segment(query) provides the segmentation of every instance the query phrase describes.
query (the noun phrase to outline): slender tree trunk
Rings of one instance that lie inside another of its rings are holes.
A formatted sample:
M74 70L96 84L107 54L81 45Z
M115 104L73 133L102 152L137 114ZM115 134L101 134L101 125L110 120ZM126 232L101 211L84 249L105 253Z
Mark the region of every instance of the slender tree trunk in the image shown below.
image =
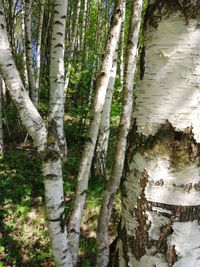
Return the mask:
M124 73L124 46L125 30L125 25L126 9L126 1L124 0L124 10L122 24L121 32L120 37L119 52L120 56L118 57L120 57L119 72L120 81L123 87Z
M42 34L43 24L44 14L44 10L45 0L41 0L40 5L40 16L39 21L38 34L37 47L37 51L36 68L36 73L37 71L36 78L36 89L38 93L38 102L39 100L39 94L40 80L40 76L41 60L41 50Z
M95 48L92 66L91 70L90 87L88 101L89 108L90 107L92 102L92 98L94 86L94 80L96 79L96 75L99 63L100 51L99 46L101 33L102 17L102 0L98 0L98 7L97 22L95 38Z
M3 87L2 78L0 74L0 157L3 156L3 125L2 120L3 116L2 111L2 95Z
M101 117L101 113L103 109L105 98L107 88L114 55L118 41L121 26L122 16L122 8L123 0L117 0L116 2L114 14L112 19L112 23L109 34L105 51L105 55L102 66L100 74L97 82L96 93L93 106L92 113L92 117L89 128L88 133L88 137L84 149L79 170L78 175L78 181L76 194L74 206L69 225L69 232L71 249L73 260L75 266L77 262L78 249L80 233L80 227L82 215L86 197L86 191L87 191L91 165L95 147L98 134Z
M25 0L25 29L26 49L26 61L28 78L30 95L31 95L31 99L34 105L37 107L38 103L38 91L36 87L33 62L32 42L32 0Z
M71 65L74 55L75 45L77 36L78 28L79 15L80 13L81 2L82 1L78 0L77 4L76 13L76 18L74 24L74 26L72 32L70 48L69 48L70 50L68 59L68 63L66 76L65 83L65 96L66 94L69 83L70 77L70 73Z
M199 19L199 2L190 2L186 9L179 5L182 1L171 2L157 1L155 5L151 5L145 37L145 53L142 79L136 89L136 107L133 115L135 122L130 137L129 150L127 156L126 172L122 188L123 200L121 226L119 232L119 238L117 246L116 261L121 266L147 267L152 266L171 266L175 267L192 266L199 266L200 240L200 196L199 192L200 176L199 158L200 148L199 106L200 94L199 88L200 78L200 53L199 42L200 38Z
M108 84L104 106L101 118L101 121L99 131L98 139L95 151L94 162L93 167L95 176L100 177L106 177L106 161L108 144L109 140L110 130L110 115L112 99L114 88L116 78L117 68L117 51L116 49L115 56L113 61L113 65L112 67Z
M23 54L22 58L23 66L23 78L25 87L28 91L29 84L28 86L28 77L26 61L26 45L25 28L25 10L23 1L22 0L21 9L22 7L21 15L21 19L22 35L22 42L23 52L22 52Z
M130 19L128 40L127 49L126 61L125 68L125 77L123 87L123 102L122 111L120 119L119 129L119 133L116 147L112 172L110 178L107 183L103 192L101 208L99 216L97 232L97 261L96 266L101 267L107 266L109 258L109 250L108 229L113 205L114 197L119 187L120 181L122 176L127 140L127 136L130 128L132 111L133 97L133 83L134 75L136 67L137 59L137 49L141 17L143 0L136 0L132 2L132 13Z

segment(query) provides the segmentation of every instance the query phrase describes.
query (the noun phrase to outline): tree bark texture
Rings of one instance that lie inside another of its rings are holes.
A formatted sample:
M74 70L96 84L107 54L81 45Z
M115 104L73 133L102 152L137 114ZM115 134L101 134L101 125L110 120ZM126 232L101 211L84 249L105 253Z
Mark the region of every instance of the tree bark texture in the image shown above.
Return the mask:
M98 138L95 150L95 154L94 156L93 163L94 175L99 178L102 177L106 178L106 162L108 145L109 141L110 131L110 116L112 99L114 88L116 78L117 68L117 49L113 60L113 65L111 71L107 89L105 101L102 114L101 119L99 130Z
M122 111L120 119L119 130L114 158L114 161L111 175L109 179L106 184L105 188L103 192L102 201L98 222L97 235L97 262L96 266L99 267L107 266L109 258L109 249L108 230L110 218L111 216L114 198L119 186L122 175L127 142L127 136L130 128L131 122L133 99L133 84L134 76L136 68L137 60L137 50L140 26L141 22L141 17L143 1L141 0L136 0L132 2L131 16L130 19L128 39L127 48L127 52L125 66L125 72L123 88L123 98Z
M148 267L152 266L167 267L199 266L200 238L199 212L200 208L200 169L199 164L200 142L199 105L200 93L199 89L200 77L200 49L199 45L200 37L199 21L200 15L199 2L195 4L191 2L187 9L182 6L179 1L156 1L149 8L147 28L145 34L145 53L142 79L137 84L135 109L133 116L135 121L130 136L129 148L127 153L126 172L122 187L122 217L114 266L120 266Z
M90 122L87 140L84 149L78 174L78 181L76 194L74 206L72 214L70 219L69 230L70 239L72 255L74 264L76 265L77 259L80 230L81 219L85 202L86 196L86 192L88 187L88 183L93 156L98 134L101 117L101 114L103 109L109 78L110 72L112 67L113 57L115 52L119 37L121 26L122 16L123 0L117 0L116 3L114 13L105 51L105 56L102 65L99 77L98 78L96 90L92 111L92 118Z
M63 1L61 2L55 1L53 27L51 42L51 46L50 69L50 91L49 114L49 121L55 119L57 126L57 133L59 145L62 154L66 157L67 150L65 137L64 132L63 118L64 114L64 87L65 83L64 72L64 62L65 40L66 17L67 9L67 1Z

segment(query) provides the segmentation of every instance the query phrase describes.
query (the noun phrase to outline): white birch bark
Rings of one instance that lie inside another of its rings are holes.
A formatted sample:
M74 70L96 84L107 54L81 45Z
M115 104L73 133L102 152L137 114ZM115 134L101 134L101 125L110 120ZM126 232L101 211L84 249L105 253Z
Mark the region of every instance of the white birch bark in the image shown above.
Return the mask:
M2 120L3 116L2 109L2 95L3 87L2 78L0 74L0 158L3 154L3 125Z
M49 225L49 229L51 240L53 254L56 266L70 267L72 264L71 255L69 249L69 244L67 236L65 212L63 203L64 203L63 181L61 159L66 152L66 145L63 126L64 104L64 55L66 19L67 8L68 2L65 0L56 0L54 3L54 7L53 28L51 42L50 74L50 91L49 114L49 121L46 158L44 164L45 186L45 193L47 210Z
M111 175L107 183L103 192L101 209L99 216L97 232L97 260L96 267L102 267L107 266L109 257L109 250L108 229L113 205L114 197L119 187L120 182L124 165L124 161L127 141L127 136L130 128L132 112L133 98L133 83L137 60L137 49L139 33L141 21L141 16L143 0L135 0L132 4L131 16L130 20L126 60L125 71L125 75L123 87L123 103L121 117L120 116L119 133L115 153L113 166Z
M27 72L28 76L29 88L32 102L37 108L38 102L38 91L36 87L34 71L33 60L32 41L32 0L25 0L25 29L26 57Z
M110 130L110 115L112 99L114 88L116 78L117 68L117 50L116 50L114 59L113 60L113 65L110 74L106 96L100 123L98 139L96 147L95 155L94 160L94 171L96 176L105 177L106 175L106 161L108 144L109 140Z
M55 4L54 17L51 45L50 70L50 86L49 119L50 121L54 119L57 125L57 131L59 146L62 154L66 156L67 150L65 137L64 132L63 120L64 110L64 86L65 82L64 77L64 57L65 35L66 19L67 5L67 1L63 1L59 4L56 0Z
M119 266L147 267L152 266L168 267L199 266L200 229L199 220L200 198L199 189L200 179L199 156L200 130L199 117L200 113L199 108L200 93L199 89L200 77L200 49L199 45L200 37L200 30L197 26L199 22L199 18L188 19L186 24L181 8L172 10L166 1L164 6L159 10L160 18L156 27L151 24L157 13L155 5L145 33L145 69L143 77L136 89L136 108L133 114L135 121L134 129L131 133L130 138L132 145L129 151L127 162L128 166L123 186L123 195L122 216L120 240L118 244ZM190 7L186 8L190 13Z
M36 68L36 83L36 89L38 93L38 102L39 100L39 95L40 79L40 75L41 59L41 48L42 36L43 22L44 14L44 10L45 0L41 0L40 3L40 14L39 21L38 34L37 47L37 51Z
M63 203L64 199L63 189L62 170L60 152L58 144L57 123L57 116L50 119L48 130L48 138L46 138L46 131L44 123L38 112L29 97L21 81L13 60L7 36L6 26L2 1L0 0L0 71L4 79L11 96L16 105L23 123L25 127L34 140L36 145L44 152L44 173L45 195L47 210L47 215L49 223L49 230L52 246L52 250L56 265L60 267L72 267L71 255L69 251L69 246L67 236ZM63 36L61 39L63 43L52 41L52 45L54 49L58 48L62 51L55 54L62 57L57 62L57 70L60 75L58 85L55 89L64 92L64 69L63 65L64 51L64 39L66 16L66 12L67 2L65 0L61 1L55 1L55 6L54 27L53 31L60 34L60 30L63 31ZM59 102L62 103L63 99L62 97ZM59 23L59 31L57 29ZM54 60L50 63L53 64Z
M23 52L23 64L24 74L23 72L24 78L24 84L26 89L28 90L29 85L28 84L28 77L26 61L26 48L25 27L25 12L24 3L22 0L21 7L22 8L21 15L21 26L22 31L21 36L22 40Z
M121 27L122 15L122 8L123 0L117 0L115 7L112 23L109 34L105 51L105 55L99 77L97 82L96 93L94 99L93 107L92 112L92 119L91 119L88 131L88 137L84 149L78 174L78 181L76 194L74 206L69 225L69 233L71 249L73 260L75 266L77 262L78 249L80 233L80 227L82 215L86 197L86 191L88 187L88 183L90 172L91 165L95 147L98 134L101 117L101 113L104 105L106 92L108 84L110 72L112 67L113 57L115 52L119 37Z
M34 107L29 97L27 92L24 87L17 70L12 56L10 46L8 40L6 28L6 24L4 16L4 11L2 1L0 1L0 26L1 24L0 31L0 71L11 97L15 103L19 113L22 123L28 131L29 135L33 138L34 144L39 150L43 150L46 142L46 129L43 121L37 110Z
M120 51L120 56L119 73L120 81L123 87L124 73L124 46L125 30L125 25L126 9L126 1L124 1L124 10L122 24L121 32L120 37L120 42L119 46L120 50L119 53Z

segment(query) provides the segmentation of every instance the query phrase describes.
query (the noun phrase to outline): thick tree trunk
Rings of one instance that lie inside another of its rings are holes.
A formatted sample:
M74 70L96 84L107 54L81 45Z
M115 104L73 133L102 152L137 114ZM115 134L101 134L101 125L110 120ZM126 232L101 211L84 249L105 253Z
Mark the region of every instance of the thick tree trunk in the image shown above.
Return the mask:
M64 130L63 120L64 112L64 86L65 82L64 75L64 62L65 40L66 14L67 12L67 1L60 1L62 2L55 1L55 2L52 37L51 40L51 46L50 69L50 88L49 117L49 121L55 119L57 126L57 133L59 145L62 154L66 157L67 150L65 137Z
M200 49L199 45L200 35L199 22L200 14L199 3L191 3L186 9L180 5L181 1L156 1L155 5L150 6L150 11L147 28L145 35L145 51L143 79L139 83L137 87L136 109L133 115L135 119L134 126L130 135L130 148L128 154L126 173L122 188L123 198L121 227L119 231L119 237L116 256L115 266L121 266L148 267L152 266L167 267L200 266L199 256L200 250L200 227L199 223L200 199L199 187L200 183L200 169L199 164L200 142L199 107L200 93L199 89L200 79Z
M105 55L102 66L101 71L97 83L97 85L92 112L92 118L90 123L87 140L84 149L78 174L78 181L76 194L74 206L72 214L70 220L69 229L70 233L70 242L72 254L74 265L76 265L77 260L81 220L86 197L86 191L87 191L91 165L95 147L100 125L101 115L103 109L107 87L108 85L109 77L112 66L113 58L115 52L119 37L121 26L122 16L123 0L117 0L116 2L114 14L109 34L105 51Z
M25 30L26 50L26 61L28 78L29 88L32 102L37 108L38 102L38 91L36 87L33 62L32 42L32 6L32 0L24 0L25 2Z
M116 147L113 166L111 175L105 187L103 194L101 208L98 221L97 236L97 262L96 267L102 267L107 266L109 258L109 250L108 229L115 195L119 186L123 171L127 140L127 136L130 128L131 122L132 111L133 97L133 83L137 60L137 49L141 19L143 0L136 0L132 2L131 16L130 19L128 39L127 48L127 52L125 66L125 75L123 87L123 101L121 117L120 116L119 132Z

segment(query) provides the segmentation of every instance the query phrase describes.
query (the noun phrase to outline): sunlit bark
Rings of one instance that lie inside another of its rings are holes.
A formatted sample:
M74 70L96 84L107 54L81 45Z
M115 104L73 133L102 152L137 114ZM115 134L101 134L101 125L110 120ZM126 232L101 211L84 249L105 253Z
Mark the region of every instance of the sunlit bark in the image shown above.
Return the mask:
M96 266L101 267L107 266L109 258L109 250L108 229L115 195L119 186L123 171L125 154L127 141L127 136L130 128L131 122L133 99L133 83L134 75L136 67L137 59L137 49L141 19L142 8L143 0L135 0L132 4L131 15L130 19L128 40L127 47L127 52L125 66L125 74L123 88L123 101L121 117L120 118L119 131L114 158L114 162L111 175L105 187L103 194L101 208L99 216L97 234L97 261Z
M199 103L200 95L199 87L200 79L200 50L199 43L200 39L199 18L200 14L198 3L191 2L184 11L180 5L180 1L173 1L173 8L167 0L161 8L158 0L155 5L150 6L151 13L148 19L147 28L145 32L145 55L143 68L144 72L136 88L136 105L133 115L135 123L130 135L129 150L127 156L126 173L122 188L123 200L122 211L122 217L116 256L119 266L147 267L152 266L168 267L199 266L200 262L199 256L200 248L200 227L199 223L200 197L199 191L200 179L199 157L200 147ZM157 16L159 9L159 19Z
M80 234L80 227L83 210L85 202L91 165L95 147L98 134L101 117L101 113L103 109L110 73L112 67L113 57L115 52L119 37L121 26L122 16L123 0L117 0L116 3L112 23L108 38L101 70L98 78L95 97L94 98L92 113L92 117L88 131L88 136L85 145L79 169L78 176L78 181L76 194L74 206L72 214L70 219L69 230L70 241L71 249L73 260L74 265L76 265L77 260L79 240Z

